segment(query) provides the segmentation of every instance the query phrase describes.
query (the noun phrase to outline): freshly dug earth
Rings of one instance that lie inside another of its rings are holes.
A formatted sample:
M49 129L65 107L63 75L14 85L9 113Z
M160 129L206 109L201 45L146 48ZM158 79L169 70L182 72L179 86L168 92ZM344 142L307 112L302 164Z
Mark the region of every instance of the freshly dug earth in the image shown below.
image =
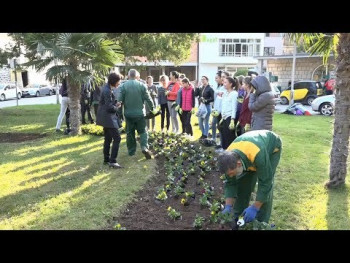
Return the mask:
M195 194L195 199L191 198L190 205L186 206L181 204L182 195L176 199L173 195L173 191L167 192L168 198L164 201L159 201L155 198L157 194L157 190L164 185L167 179L165 175L164 163L166 158L160 156L157 160L158 169L156 176L152 177L136 195L136 200L127 205L126 209L118 217L114 217L108 229L113 229L117 223L129 230L194 230L193 223L197 214L205 218L202 229L207 230L220 230L224 229L229 230L231 229L228 224L222 225L218 223L209 223L210 213L209 208L201 208L199 201L203 188L197 184L197 174L188 176L188 182L185 187L185 191L193 191ZM223 183L218 172L213 171L206 174L204 181L214 187L214 197L217 201L223 194ZM174 220L169 217L167 209L170 206L182 214L181 219Z
M46 134L28 133L0 133L0 143L16 143L31 140L33 140L47 136L46 135Z

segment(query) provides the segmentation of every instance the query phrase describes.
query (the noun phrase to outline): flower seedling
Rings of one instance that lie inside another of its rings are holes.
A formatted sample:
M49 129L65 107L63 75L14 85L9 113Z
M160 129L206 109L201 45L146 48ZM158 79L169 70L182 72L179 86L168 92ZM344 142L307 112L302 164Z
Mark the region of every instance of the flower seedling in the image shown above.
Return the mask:
M220 210L221 206L219 202L215 200L212 204L210 208L210 210L216 212L214 213L218 213Z
M203 225L203 223L205 220L204 218L198 215L197 214L193 224L194 228L199 229L201 229Z
M168 212L168 216L175 221L177 219L181 217L181 213L176 211L176 210L172 208L169 206L167 210Z
M181 204L185 206L188 206L189 204L189 200L186 198L182 198L181 200Z
M156 197L157 200L163 201L167 199L168 197L166 192L163 188L158 191L158 195Z
M211 211L210 218L209 220L211 221L209 222L216 223L218 222L218 213L217 213L213 211Z
M174 189L174 197L179 197L183 192L184 194L184 190L181 186L177 185Z
M210 206L210 202L208 200L208 195L204 193L202 197L201 197L199 201L201 206L204 207L208 207Z
M126 228L121 226L121 224L117 223L119 224L116 224L114 228L117 230L126 230Z
M192 198L190 197L195 198L195 193L192 191L188 191L190 192L185 192L186 199L187 198Z

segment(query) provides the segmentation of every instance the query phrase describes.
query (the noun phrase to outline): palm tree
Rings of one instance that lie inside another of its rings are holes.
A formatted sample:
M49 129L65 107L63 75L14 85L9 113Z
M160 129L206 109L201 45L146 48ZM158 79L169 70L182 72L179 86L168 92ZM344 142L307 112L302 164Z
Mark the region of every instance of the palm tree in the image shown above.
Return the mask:
M327 63L327 60L332 50L336 56L336 76L335 99L335 115L332 148L330 158L330 167L329 180L326 184L326 187L331 188L339 186L344 184L347 171L347 162L349 151L350 123L350 33L328 34L316 33L318 34L288 34L292 39L297 42L304 39L305 45L309 48L308 50L311 54L311 55L317 52L324 54L324 64Z
M105 76L107 76L111 67L114 67L117 62L121 60L122 56L122 52L119 46L114 42L108 39L106 33L69 33L37 34L31 33L26 36L26 47L32 55L31 60L23 65L28 66L33 66L38 72L47 69L46 76L47 80L61 80L66 77L68 85L68 95L70 99L70 107L71 113L70 117L71 125L71 135L77 135L81 133L80 122L80 92L82 83L85 83L92 78L99 82L103 81ZM37 55L33 56L36 50Z

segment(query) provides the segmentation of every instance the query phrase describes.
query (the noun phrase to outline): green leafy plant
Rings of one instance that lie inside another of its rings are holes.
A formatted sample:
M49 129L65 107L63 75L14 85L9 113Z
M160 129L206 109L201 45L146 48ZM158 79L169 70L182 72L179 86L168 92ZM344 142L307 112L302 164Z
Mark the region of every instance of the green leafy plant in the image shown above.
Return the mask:
M93 135L102 136L104 135L103 127L95 124L86 124L81 126L81 129L84 134L89 134Z
M189 200L186 198L182 198L181 200L181 204L185 206L188 206L189 204Z
M239 230L275 230L276 228L265 222L261 222L255 219L254 221L247 223L246 222L243 226L239 227Z
M210 203L208 199L208 195L204 193L200 199L199 200L201 206L204 207L210 207Z
M209 219L211 223L217 223L219 219L218 220L218 216L219 214L214 211L211 211L210 215L210 219Z
M219 212L221 208L221 204L216 200L214 200L210 208L210 210L216 213L217 213Z
M193 228L200 229L203 227L203 223L205 220L205 218L198 215L196 215L193 225L195 227Z
M176 198L180 196L181 194L185 192L183 188L181 186L177 185L174 189L174 197L176 197Z
M168 216L175 221L175 220L180 218L181 217L181 213L176 211L176 210L172 208L169 206L167 210L168 212Z

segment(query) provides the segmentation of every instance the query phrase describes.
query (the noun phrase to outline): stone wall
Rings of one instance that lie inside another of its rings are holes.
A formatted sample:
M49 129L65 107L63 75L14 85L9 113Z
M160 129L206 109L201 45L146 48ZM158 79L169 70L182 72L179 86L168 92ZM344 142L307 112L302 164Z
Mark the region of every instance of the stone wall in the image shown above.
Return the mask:
M10 82L11 80L11 75L10 70L11 69L7 68L3 67L5 68L0 68L0 83L5 82Z
M278 76L278 81L277 85L280 85L283 89L287 88L288 83L291 79L292 71L292 65L293 59L290 58L286 59L267 59L267 72L272 72L272 75ZM300 80L311 80L312 74L316 67L320 66L322 63L322 57L308 57L306 58L296 58L295 77L295 81ZM322 76L323 67L321 67L315 71L314 78L313 80L317 80L321 81L320 77ZM334 59L329 57L329 63L334 64Z

